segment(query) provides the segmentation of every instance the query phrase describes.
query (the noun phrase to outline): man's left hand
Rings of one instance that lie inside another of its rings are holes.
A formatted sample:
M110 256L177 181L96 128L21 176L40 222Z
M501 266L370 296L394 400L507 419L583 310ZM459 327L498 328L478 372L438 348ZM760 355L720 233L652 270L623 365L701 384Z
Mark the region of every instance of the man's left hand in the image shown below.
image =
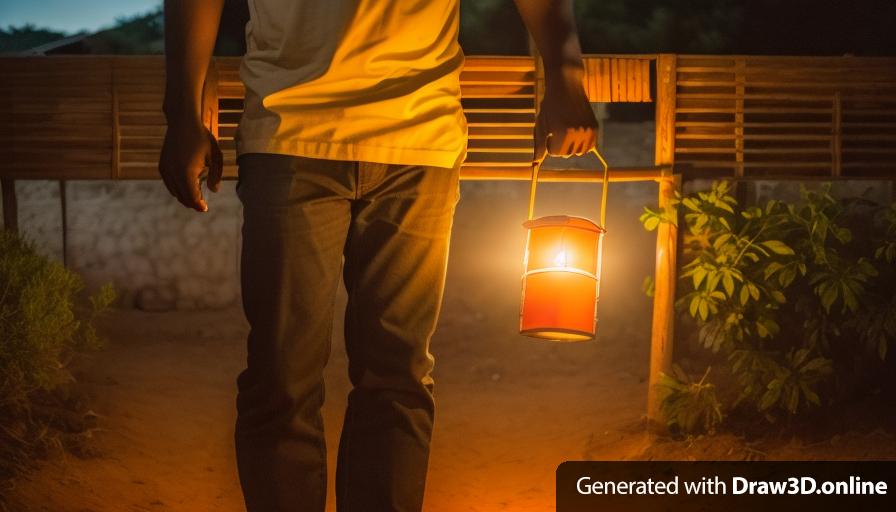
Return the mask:
M535 160L540 160L545 156L545 152L550 155L567 157L575 155L583 155L595 147L599 128L582 83L582 70L578 69L546 76L545 90L535 127Z

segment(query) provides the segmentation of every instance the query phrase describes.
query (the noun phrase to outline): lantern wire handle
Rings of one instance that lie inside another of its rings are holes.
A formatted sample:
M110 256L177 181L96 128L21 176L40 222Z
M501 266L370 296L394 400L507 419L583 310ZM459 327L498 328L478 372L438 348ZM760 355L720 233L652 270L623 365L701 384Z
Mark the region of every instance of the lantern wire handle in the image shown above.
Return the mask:
M599 226L606 230L606 214L608 194L609 176L609 168L606 161L595 146L588 151L594 154L598 159L603 167L602 189L601 194L599 221ZM534 217L536 191L539 172L542 165L547 156L548 152L547 151L537 159L533 161L529 199L528 220L532 220ZM546 147L549 141L551 134L547 135Z

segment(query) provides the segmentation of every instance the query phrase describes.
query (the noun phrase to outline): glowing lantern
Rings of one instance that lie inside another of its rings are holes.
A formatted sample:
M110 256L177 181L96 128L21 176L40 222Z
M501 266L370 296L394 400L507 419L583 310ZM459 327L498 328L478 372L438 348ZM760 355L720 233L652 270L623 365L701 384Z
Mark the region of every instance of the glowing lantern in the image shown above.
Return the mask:
M528 220L522 225L529 231L525 255L520 316L520 333L532 337L560 341L582 341L594 338L596 330L596 307L599 294L602 252L608 184L608 167L602 156L593 149L604 168L599 225L586 218L563 215L549 216L533 219L538 175L543 159L534 163L531 183Z

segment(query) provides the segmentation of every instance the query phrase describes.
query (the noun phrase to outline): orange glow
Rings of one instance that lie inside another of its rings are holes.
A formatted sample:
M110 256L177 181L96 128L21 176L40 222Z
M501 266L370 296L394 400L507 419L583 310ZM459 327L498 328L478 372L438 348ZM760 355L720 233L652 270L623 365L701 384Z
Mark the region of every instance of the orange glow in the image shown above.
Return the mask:
M604 229L585 218L561 215L544 217L526 222L524 226L529 230L526 253L520 316L520 333L528 336L559 341L584 341L594 337L596 330L596 306L598 295L601 253L601 245Z

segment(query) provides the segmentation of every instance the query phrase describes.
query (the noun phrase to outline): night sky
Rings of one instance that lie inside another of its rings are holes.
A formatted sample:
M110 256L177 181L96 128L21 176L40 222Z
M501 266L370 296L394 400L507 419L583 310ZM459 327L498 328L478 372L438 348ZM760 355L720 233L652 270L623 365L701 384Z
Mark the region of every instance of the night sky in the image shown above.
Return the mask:
M31 24L68 33L72 33L84 30L92 32L114 24L117 18L145 13L161 5L161 0L0 0L0 27L17 26Z
M781 54L856 55L896 55L896 0L576 0L576 13L584 49L591 53L639 52ZM92 31L112 25L117 18L145 13L160 5L162 0L0 0L0 27L21 26L28 23L68 33L84 30ZM461 0L463 17L462 40L467 53L526 53L525 35L511 0ZM234 37L239 38L246 9L238 4L243 0L227 0L229 15L225 13L225 27L235 27Z

